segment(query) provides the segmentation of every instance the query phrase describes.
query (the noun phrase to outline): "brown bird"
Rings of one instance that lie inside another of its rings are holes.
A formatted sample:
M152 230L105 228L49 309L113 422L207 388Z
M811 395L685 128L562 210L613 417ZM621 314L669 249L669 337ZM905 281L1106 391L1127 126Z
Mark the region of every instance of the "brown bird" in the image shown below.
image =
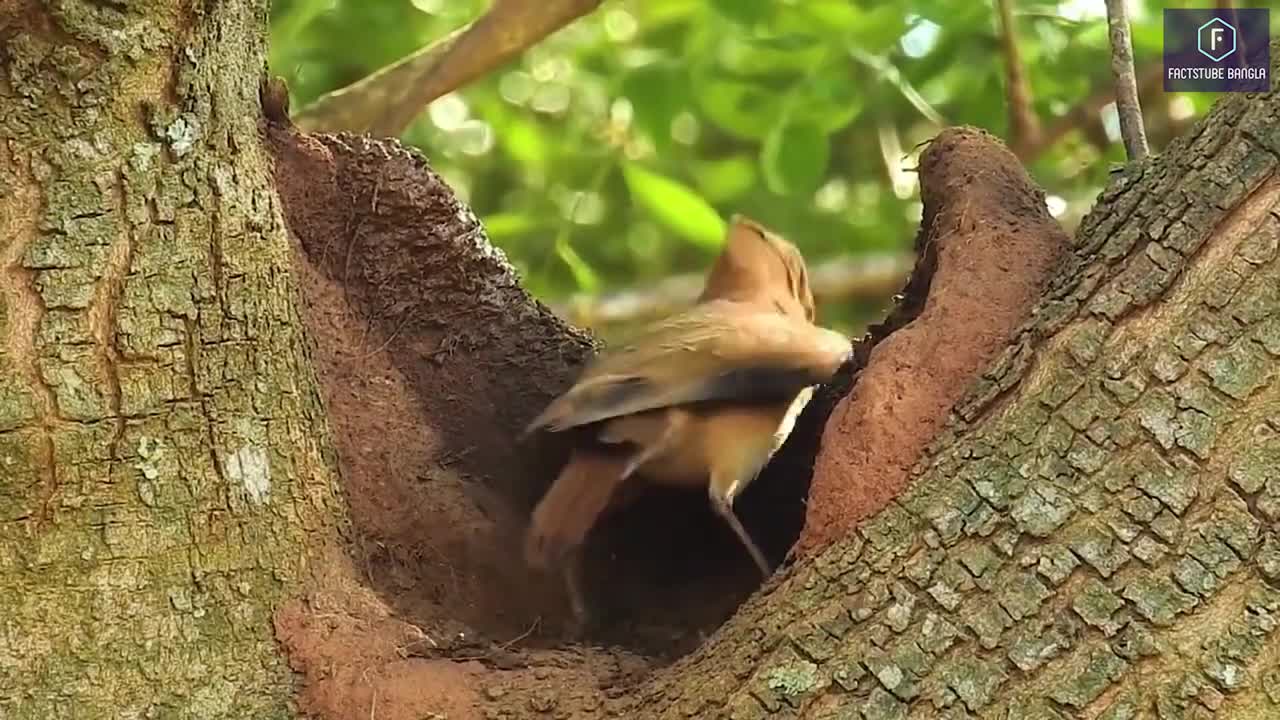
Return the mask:
M814 325L814 303L803 258L793 245L743 216L732 217L723 251L710 271L703 293L692 308L646 328L630 344L604 353L586 368L577 382L530 423L525 432L581 429L585 437L533 512L525 544L525 558L532 567L562 566L576 619L584 621L588 612L580 581L579 549L600 515L620 500L618 491L632 476L653 484L708 488L710 500L767 578L773 570L732 509L735 497L752 481L785 440L817 384L828 380L850 355L852 343L843 335Z

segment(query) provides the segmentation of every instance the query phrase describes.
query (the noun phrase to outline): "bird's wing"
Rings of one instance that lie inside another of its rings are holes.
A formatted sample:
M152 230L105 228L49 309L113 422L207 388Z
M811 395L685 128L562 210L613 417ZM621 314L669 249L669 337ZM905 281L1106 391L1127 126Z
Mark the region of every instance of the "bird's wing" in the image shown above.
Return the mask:
M541 428L557 431L647 410L713 400L763 401L790 398L802 388L828 380L852 352L850 340L839 333L750 304L712 300L655 326L631 344L600 356L568 391L551 403L528 427L529 431Z

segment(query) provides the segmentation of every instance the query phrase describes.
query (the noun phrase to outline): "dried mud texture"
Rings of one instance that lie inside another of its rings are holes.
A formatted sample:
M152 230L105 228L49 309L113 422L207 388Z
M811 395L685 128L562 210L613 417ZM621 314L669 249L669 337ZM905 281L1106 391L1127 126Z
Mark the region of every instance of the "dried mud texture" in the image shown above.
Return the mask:
M327 570L323 589L289 602L276 613L275 630L293 668L307 679L298 698L300 708L309 715L322 717L415 719L444 717L454 720L480 720L474 678L485 670L480 663L423 658L423 654L441 642L411 623L397 619L388 607L354 576L344 559L335 559Z
M277 180L291 229L299 242L294 262L303 295L303 315L314 343L313 356L335 438L361 566L368 580L405 618L427 622L440 635L463 633L501 638L517 635L541 613L559 607L558 586L525 572L516 555L520 515L503 496L531 497L530 476L549 461L544 454L515 445L516 430L590 350L589 340L539 310L519 288L501 256L474 250L481 237L477 221L407 153L392 154L372 141L330 138L328 142L276 131ZM525 600L523 607L510 606L513 595Z
M874 346L850 393L833 410L822 433L813 473L804 531L797 546L797 555L809 555L838 539L889 503L905 487L911 468L947 421L952 409L1030 315L1050 275L1070 245L1069 238L1047 212L1043 195L1011 152L992 135L973 128L953 128L940 133L921 156L920 169L924 214L916 244L919 261L907 294L918 298L927 280L927 295L915 318Z
M421 698L393 678L418 675L421 687L450 687L446 674L470 698L478 686L437 660L477 659L496 673L497 694L551 674L585 690L580 704L587 707L649 669L691 650L759 585L758 573L723 522L712 513L704 493L653 490L598 529L588 546L588 590L608 621L598 633L571 642L563 633L570 614L559 578L526 570L518 550L528 513L566 457L555 436L516 442L523 425L569 384L593 349L590 337L564 324L521 289L506 259L489 245L478 222L421 158L396 144L344 136L307 136L277 122L265 129L276 156L276 180L295 241L294 271L302 294L301 309L337 450L352 521L350 562L381 604L379 611L349 592L294 606L276 622L294 665L304 676L303 709L329 719L367 711L378 686L378 718L417 718ZM798 521L788 530L761 533L767 549L780 558L799 532ZM416 659L386 650L401 646L408 627L430 638ZM802 485L782 483L793 507L802 508ZM762 507L749 492L742 505ZM311 618L323 604L323 623ZM765 511L765 531L776 526Z

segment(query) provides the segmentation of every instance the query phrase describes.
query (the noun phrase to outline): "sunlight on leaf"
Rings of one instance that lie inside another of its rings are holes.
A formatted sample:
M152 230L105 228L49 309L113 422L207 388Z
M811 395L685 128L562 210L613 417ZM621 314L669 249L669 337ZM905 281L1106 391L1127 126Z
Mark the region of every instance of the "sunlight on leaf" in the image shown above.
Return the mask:
M804 13L825 27L846 31L850 30L856 27L861 17L861 12L846 0L811 0L796 6L796 10Z
M820 264L843 252L909 248L919 217L917 175L899 171L887 177L882 137L897 137L888 159L897 168L904 153L948 124L968 124L1002 133L1007 128L1006 66L993 5L965 0L786 0L610 0L461 88L433 112L421 112L401 138L416 147L483 220L490 237L523 269L529 288L549 301L593 287L600 293L674 274L703 272L711 248L722 242L723 212L757 213L795 241L807 260ZM1097 126L1096 98L1111 87L1106 25L1098 0L1071 0L1072 12L1062 11L1063 0L1012 0L1024 70L1043 127L1072 124L1071 130L1022 158L1049 195L1065 199L1064 224L1074 223L1108 179L1108 163L1124 154ZM295 111L455 32L497 5L526 8L532 17L585 0L396 0L272 0L271 72L285 76ZM1147 104L1153 147L1164 146L1219 95L1166 96L1157 92ZM1132 30L1137 67L1159 70L1163 4L1157 0L1138 0ZM387 110L375 102L367 112L380 118Z
M720 202L733 199L749 191L755 185L757 178L756 164L751 156L740 154L726 158L699 163L691 169L704 195L711 200Z
M490 214L484 219L483 225L489 238L495 242L500 242L510 237L528 234L548 224L545 218L537 218L528 214L522 213L507 212Z
M592 293L596 292L600 283L597 275L592 269L577 253L565 238L561 238L556 241L556 254L566 265L570 270L579 289L585 292Z
M682 183L628 162L623 167L624 178L634 201L649 212L658 222L682 237L700 246L711 248L720 247L725 228L725 222L716 210L695 191Z
M540 169L546 165L551 152L546 139L537 125L517 116L511 116L505 119L504 126L499 129L498 138L500 144L512 158L523 165Z

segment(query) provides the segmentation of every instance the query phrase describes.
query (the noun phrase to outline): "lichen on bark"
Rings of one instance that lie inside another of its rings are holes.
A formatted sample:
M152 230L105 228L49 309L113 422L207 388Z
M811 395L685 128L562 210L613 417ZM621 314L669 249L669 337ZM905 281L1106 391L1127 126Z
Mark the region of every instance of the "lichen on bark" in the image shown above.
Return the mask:
M11 718L84 717L287 717L292 681L270 633L275 601L306 577L311 557L325 546L339 512L325 422L296 312L285 230L258 135L258 84L265 56L266 2L243 0L214 4L156 0L131 4L19 3L3 31L0 73L0 225L0 608L0 713Z

